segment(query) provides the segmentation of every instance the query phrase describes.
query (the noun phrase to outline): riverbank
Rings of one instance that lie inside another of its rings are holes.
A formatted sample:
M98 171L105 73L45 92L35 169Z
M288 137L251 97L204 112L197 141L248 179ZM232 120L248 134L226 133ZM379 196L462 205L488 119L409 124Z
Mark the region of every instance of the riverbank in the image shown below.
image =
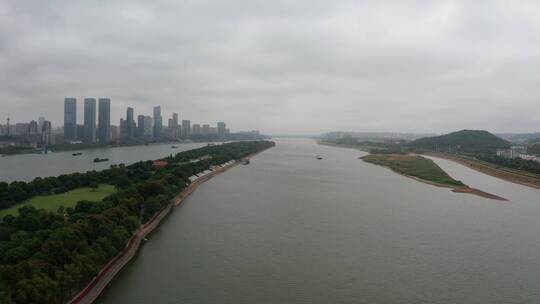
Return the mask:
M452 192L460 193L471 194L486 198L498 200L506 201L507 199L483 191L478 189L472 188L459 181L452 178L436 164L431 160L418 155L384 154L371 154L359 158L365 161L380 166L386 167L399 174L437 187L450 188Z
M114 278L122 269L126 265L130 262L137 252L146 236L152 232L170 212L173 208L178 206L202 184L212 178L240 164L242 160L237 160L225 165L216 167L210 173L202 175L188 185L184 190L174 197L166 207L159 211L148 221L139 227L130 239L124 249L102 268L96 277L78 294L69 301L68 304L89 304L94 302ZM263 150L246 157L252 157L264 151Z
M52 145L47 147L46 152L43 148L21 147L9 147L0 149L0 154L2 157L18 155L29 154L35 154L54 153L58 152L81 151L104 149L108 148L129 147L140 146L159 145L178 144L189 143L193 143L193 141L170 141L166 141L146 142L128 143L106 144L86 144L82 143L78 144L66 144Z
M514 183L538 189L540 189L540 178L536 178L528 175L516 173L494 167L496 165L487 164L479 161L439 152L427 152L423 154L428 156L440 158L452 161L468 167L482 173L498 178Z
M326 146L344 148L349 148L369 153L369 151L371 148L375 148L377 147L372 147L356 145L348 144L338 144L324 141L320 140L317 140L317 144Z

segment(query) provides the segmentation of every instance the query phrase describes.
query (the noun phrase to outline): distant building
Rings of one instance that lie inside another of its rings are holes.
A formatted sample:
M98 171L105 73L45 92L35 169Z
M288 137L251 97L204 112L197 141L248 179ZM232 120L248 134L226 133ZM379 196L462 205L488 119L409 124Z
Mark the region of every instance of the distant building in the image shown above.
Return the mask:
M41 131L41 140L43 144L47 145L51 145L55 143L55 138L52 133L52 126L50 121L45 121L47 120L43 121Z
M64 101L64 140L77 140L77 115L76 102L76 98L65 98Z
M138 115L137 118L137 128L135 134L137 139L142 139L144 134L144 115Z
M46 119L42 116L41 115L38 119L38 130L42 130L43 124L45 120Z
M27 123L16 123L15 126L15 136L22 136L26 135L29 127L29 124Z
M191 137L191 125L190 120L182 120L182 137L186 139Z
M134 140L135 136L135 129L134 124L135 126L134 119L134 112L133 108L129 107L128 106L126 113L126 134L125 139L126 141L130 141Z
M40 134L39 128L38 127L38 123L36 121L32 120L28 125L27 131L26 133L27 135L31 135Z
M109 98L99 98L98 103L98 139L99 143L104 144L109 143L111 136L111 130L110 132L111 124L110 107L111 103Z
M84 98L84 133L83 142L88 143L92 143L96 142L96 98Z
M193 124L192 129L192 133L193 135L197 135L201 134L201 128L200 124Z
M75 141L80 141L82 142L84 138L84 125L77 125L76 128L76 136Z
M525 160L540 161L540 158L535 155L524 154L520 154L520 158Z
M522 155L526 155L526 147L519 145L514 145L507 149L497 149L496 153L498 157L509 158L518 158Z
M144 116L143 123L143 136L148 139L151 139L153 134L153 120L151 116Z
M225 122L218 122L217 125L217 132L219 137L225 137L227 135L226 126Z
M203 133L201 134L206 134L204 135L210 134L210 126L207 124L203 124L201 132Z
M218 131L216 127L210 127L209 129L209 133L207 134L211 134L216 135L218 134Z
M168 162L163 160L155 160L153 163L153 167L158 168L162 168L167 166L168 164Z
M124 140L126 137L127 131L126 120L121 118L120 120L119 129L119 136L120 140Z
M177 139L180 137L179 128L179 124L178 115L177 113L173 113L172 118L172 138Z
M174 127L174 123L172 118L170 118L169 120L168 118L167 130L166 134L169 139L174 139L175 137L175 132L174 132L176 128Z
M161 107L159 106L157 106L153 108L153 118L154 122L153 135L154 138L161 138L162 128L162 124Z
M110 140L116 142L118 142L120 140L119 131L119 127L114 125L111 125L110 128Z

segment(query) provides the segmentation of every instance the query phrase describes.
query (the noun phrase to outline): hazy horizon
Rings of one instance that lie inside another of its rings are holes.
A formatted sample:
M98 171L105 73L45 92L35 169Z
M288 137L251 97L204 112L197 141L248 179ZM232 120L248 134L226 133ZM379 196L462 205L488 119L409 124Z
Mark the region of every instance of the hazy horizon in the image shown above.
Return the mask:
M498 1L403 1L392 3L376 1L151 1L118 1L96 2L59 1L26 2L8 0L0 2L0 111L0 123L4 124L8 113L14 122L22 122L44 116L58 126L63 123L63 98L73 96L78 98L78 118L81 122L84 97L111 97L111 122L116 125L128 106L135 108L135 115L152 113L152 106L161 105L164 124L173 112L196 123L213 123L224 120L233 131L259 129L266 134L299 134L314 135L338 130L373 132L444 133L465 129L484 129L494 133L523 133L540 131L539 93L540 41L537 37L540 31L540 3L533 1L508 2Z

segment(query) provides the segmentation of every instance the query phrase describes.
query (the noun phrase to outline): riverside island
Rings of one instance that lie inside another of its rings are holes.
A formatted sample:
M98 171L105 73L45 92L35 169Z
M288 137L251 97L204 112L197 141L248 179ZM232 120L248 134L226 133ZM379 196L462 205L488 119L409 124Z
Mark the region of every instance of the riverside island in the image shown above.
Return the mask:
M18 213L6 212L0 224L0 251L4 253L0 262L0 303L92 303L114 277L135 255L146 235L154 229L173 207L178 205L202 183L216 175L240 163L248 163L246 159L275 145L272 141L242 141L184 151L158 160L141 161L130 165L114 165L105 170L61 175L57 177L37 178L30 182L0 183L0 209L5 210L19 206ZM58 197L51 199L51 195L62 195L63 205L54 210L50 207ZM111 193L103 198L92 194L94 190L103 193L104 188Z
M387 154L369 154L360 158L369 163L386 167L397 173L431 185L440 187L451 188L453 192L460 193L467 193L476 195L487 198L498 200L508 200L501 197L478 189L472 188L462 182L451 177L434 162L430 159L417 155Z

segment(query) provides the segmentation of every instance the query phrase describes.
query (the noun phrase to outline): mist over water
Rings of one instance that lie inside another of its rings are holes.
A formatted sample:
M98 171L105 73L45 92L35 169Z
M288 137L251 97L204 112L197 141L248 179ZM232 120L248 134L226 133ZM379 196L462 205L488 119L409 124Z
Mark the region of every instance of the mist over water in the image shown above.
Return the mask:
M237 167L207 182L173 212L145 244L136 258L118 277L98 301L102 304L117 303L516 303L540 301L540 245L538 239L540 208L538 191L496 180L497 189L486 189L511 200L503 202L453 192L418 182L357 159L361 152L350 149L321 146L309 139L278 139L277 146L253 158L250 165ZM492 182L492 178L453 163L443 165L452 176L479 188ZM317 153L325 158L319 161L315 157Z

